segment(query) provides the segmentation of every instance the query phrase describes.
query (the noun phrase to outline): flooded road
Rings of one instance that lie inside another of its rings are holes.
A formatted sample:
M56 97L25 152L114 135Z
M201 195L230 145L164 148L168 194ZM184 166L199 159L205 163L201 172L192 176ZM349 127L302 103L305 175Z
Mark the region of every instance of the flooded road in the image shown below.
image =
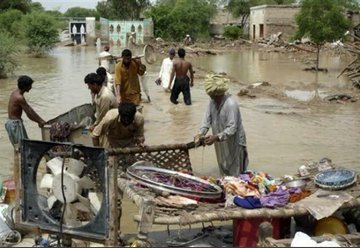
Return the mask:
M301 70L305 67L293 54L258 52L248 48L233 52L215 56L187 57L195 67L195 85L192 89L193 106L182 105L182 95L178 106L169 102L169 95L154 83L160 67L162 57L153 65L148 65L148 83L152 102L144 104L146 144L151 145L191 142L198 129L209 98L203 89L203 71L225 72L229 77L239 82L231 84L229 92L238 99L247 136L250 162L249 169L265 171L275 176L294 173L301 164L312 160L317 161L324 157L330 157L336 165L359 169L360 154L359 156L360 125L359 103L337 104L333 103L311 104L311 100L317 93L320 97L349 88L349 81L336 77L349 60L338 57L321 57L320 65L329 69L329 73L319 73L317 80L314 73ZM4 127L7 116L7 103L9 94L16 86L16 80L19 75L27 74L35 80L32 90L25 95L28 101L46 121L76 106L90 102L90 94L83 80L85 75L97 69L96 51L95 47L63 47L54 49L50 57L38 59L24 58L15 76L0 81L0 118L1 122L0 137L0 161L2 168L0 175L11 175L13 161L13 152ZM214 147L201 147L191 151L191 160L196 174L217 175L218 171L215 156ZM264 95L259 95L255 98L241 97L235 96L240 88L245 88L244 84L251 84L259 81L267 81L274 87L279 87L287 97L296 101L284 101ZM24 115L24 122L31 139L41 139L40 129ZM295 102L304 102L299 105Z

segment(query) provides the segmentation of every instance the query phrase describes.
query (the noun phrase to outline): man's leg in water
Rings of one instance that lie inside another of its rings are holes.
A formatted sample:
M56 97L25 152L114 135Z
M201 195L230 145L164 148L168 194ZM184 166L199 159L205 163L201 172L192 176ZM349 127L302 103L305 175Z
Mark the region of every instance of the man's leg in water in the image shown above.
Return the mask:
M177 100L179 95L181 91L181 89L179 83L177 79L175 79L174 85L171 91L170 100L172 103L177 104L178 104L178 101Z

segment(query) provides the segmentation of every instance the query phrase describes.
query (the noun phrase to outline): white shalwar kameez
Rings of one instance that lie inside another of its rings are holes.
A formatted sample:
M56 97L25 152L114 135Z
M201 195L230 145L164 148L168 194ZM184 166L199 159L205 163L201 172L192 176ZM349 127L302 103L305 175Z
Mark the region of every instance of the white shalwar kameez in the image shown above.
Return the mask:
M219 167L221 175L238 176L241 172L245 171L248 163L248 160L246 146L246 137L242 122L238 103L232 98L230 94L225 94L223 100L218 109L216 108L216 104L214 100L210 100L199 132L205 136L211 126L213 134L219 137L220 141L214 143Z
M159 78L161 78L161 84L165 91L166 89L167 91L170 82L170 78L173 66L173 60L172 60L168 57L163 60L161 68L159 74Z

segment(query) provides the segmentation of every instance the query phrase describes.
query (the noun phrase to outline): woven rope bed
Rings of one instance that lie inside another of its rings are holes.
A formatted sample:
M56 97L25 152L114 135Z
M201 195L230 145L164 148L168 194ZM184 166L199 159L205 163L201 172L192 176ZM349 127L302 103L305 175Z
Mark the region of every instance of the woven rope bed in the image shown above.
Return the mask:
M134 216L134 220L142 224L142 222L152 222L145 224L151 227L152 224L167 225L188 225L192 224L216 221L224 221L237 219L260 218L284 218L302 215L309 214L308 210L303 207L296 206L291 202L284 207L275 209L263 208L250 210L238 207L224 208L223 204L212 204L199 202L198 208L191 210L162 207L156 206L154 202L155 194L151 190L137 186L128 179L118 175L118 187L122 193L125 193L139 208L139 214ZM145 160L153 163L159 166L159 167L178 171L183 170L192 171L189 155L189 149L195 148L194 143L176 144L146 147L145 149L139 148L131 148L107 150L110 156L118 155L121 166L129 166L133 163L138 161ZM360 206L360 184L356 183L347 192L352 195L354 199L343 204L342 208L347 208ZM145 206L151 208L151 214L144 218ZM310 182L307 187L311 190L316 190L315 184Z

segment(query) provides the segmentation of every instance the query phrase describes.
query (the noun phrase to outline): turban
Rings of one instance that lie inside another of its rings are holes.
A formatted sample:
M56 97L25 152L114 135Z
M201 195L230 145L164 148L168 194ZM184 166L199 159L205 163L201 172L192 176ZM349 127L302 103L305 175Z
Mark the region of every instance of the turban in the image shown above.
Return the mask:
M229 79L225 78L221 75L217 74L212 74L214 75L207 75L205 81L205 90L208 95L213 96L223 95L228 89L228 85Z

